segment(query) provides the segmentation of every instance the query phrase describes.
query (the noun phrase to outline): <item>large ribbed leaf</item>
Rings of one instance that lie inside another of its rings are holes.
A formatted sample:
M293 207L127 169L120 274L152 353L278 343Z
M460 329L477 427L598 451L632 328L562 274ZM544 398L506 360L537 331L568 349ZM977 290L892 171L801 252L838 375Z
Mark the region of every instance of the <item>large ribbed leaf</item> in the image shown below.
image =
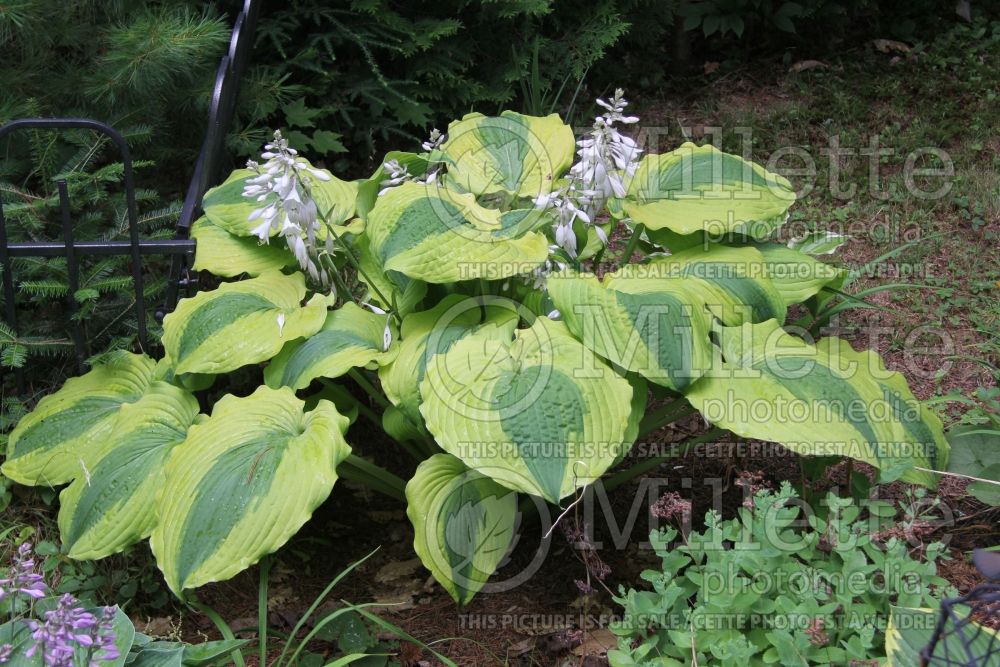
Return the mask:
M437 186L411 182L391 189L380 197L368 216L366 230L372 252L387 272L398 272L412 278L434 283L444 283L483 278L500 279L532 271L543 263L548 255L547 239L542 234L530 231L518 236L511 232L520 229L523 218L511 215L504 216L498 211L480 206L473 195L456 193Z
M517 311L513 304L500 300L490 300L492 305L484 310L480 299L451 294L432 309L407 315L402 322L401 339L397 345L398 351L392 362L379 368L379 377L383 390L396 409L385 413L385 418L395 433L406 434L411 437L420 432L423 420L419 410L420 400L420 385L428 365L435 356L448 350L457 340L477 329L485 334L501 339L509 339L517 322Z
M798 250L776 243L759 243L755 246L763 256L767 276L787 305L804 302L828 285L838 286L846 274L844 270L818 260Z
M211 582L228 579L284 544L309 518L313 510L328 496L337 478L336 467L351 452L342 435L349 422L329 401L320 401L312 411L303 413L304 402L296 398L292 390L262 387L246 398L227 396L216 403L211 417L191 427L184 443L175 448L166 468L166 480L159 500L158 523L149 541L168 586L176 593Z
M653 382L676 390L682 389L699 377L710 364L709 320L704 303L705 289L694 281L653 277L644 266L628 265L601 281L591 274L577 274L569 271L550 275L548 282L549 294L570 330L587 348L612 363L642 375Z
M352 302L348 302L339 309L329 312L321 329L309 337L289 342L264 370L265 383L272 388L284 386L300 389L307 387L316 377L337 378L352 368L365 366L373 362L386 363L393 355L384 350L384 335L388 317L361 308ZM394 329L390 321L390 335L395 338Z
M256 174L247 168L233 171L224 183L207 191L203 199L204 214L216 225L237 236L251 236L251 230L260 225L260 220L249 220L250 213L277 200L277 194L272 193L263 201L246 197L242 194L248 179ZM321 214L327 215L330 224L339 225L354 216L357 191L357 183L343 181L326 172L331 177L327 181L311 178L310 191ZM278 231L272 231L271 236L275 235Z
M735 326L747 321L756 323L770 319L785 321L786 305L781 294L768 278L764 258L760 252L751 247L729 247L713 244L708 246L698 246L668 256L652 258L645 269L637 268L624 272L622 277L613 276L608 282L608 288L619 290L637 284L636 280L651 279L682 280L686 290L697 294L711 313L727 325Z
M186 391L164 382L154 381L139 401L122 405L108 437L96 444L84 464L84 472L60 494L59 526L62 542L71 558L96 559L118 552L148 536L156 523L156 497L164 481L164 466L172 450L186 438L188 429L198 414L198 401Z
M437 454L422 462L406 487L407 514L414 528L414 549L424 565L460 606L467 604L497 568L514 539L517 516L517 495L478 472L469 470L459 459L446 454Z
M256 237L236 236L214 223L208 217L202 217L193 224L190 233L191 237L196 240L196 252L193 268L198 271L205 270L219 276L233 277L245 274L252 276L296 265L296 260L284 244L262 244Z
M596 479L611 466L623 448L631 410L632 386L578 342L561 323L538 317L530 328L516 331L514 342L481 333L464 337L429 365L421 387L421 412L438 445L473 469L483 473L509 488L544 497L554 503Z
M83 376L69 379L57 392L42 399L34 410L22 419L9 437L6 461L0 469L4 475L21 484L34 485L55 485L67 483L82 472L81 462L110 435L116 416L123 405L137 401L141 398L152 380L155 362L144 354L122 354L112 363L97 366Z
M646 154L630 183L623 209L634 221L654 230L665 228L682 235L703 231L716 235L733 232L747 234L756 238L765 237L784 222L786 211L795 199L794 191L785 177L769 172L759 165L717 150L712 145L698 146L691 143L685 143L673 151L663 154Z
M555 181L571 166L576 147L572 129L555 114L543 117L527 116L506 110L498 117L487 117L477 113L469 114L449 125L447 142L440 148L448 165L448 180L463 189L478 195L497 192L504 192L532 198L550 192Z
M720 328L721 362L715 370L685 390L686 398L711 422L746 437L777 442L800 454L848 456L880 468L881 478L934 486L937 478L926 470L943 470L948 458L948 445L942 433L940 420L915 399L900 374L888 372L875 352L854 352L847 342L828 338L813 346L783 331L774 320L759 324Z
M248 364L258 363L274 357L286 342L318 331L326 318L327 298L316 294L303 308L300 304L306 293L304 279L300 272L287 276L277 272L270 272L253 279L220 285L216 290L198 293L195 297L181 300L176 309L164 319L163 345L176 373L221 373L231 371Z

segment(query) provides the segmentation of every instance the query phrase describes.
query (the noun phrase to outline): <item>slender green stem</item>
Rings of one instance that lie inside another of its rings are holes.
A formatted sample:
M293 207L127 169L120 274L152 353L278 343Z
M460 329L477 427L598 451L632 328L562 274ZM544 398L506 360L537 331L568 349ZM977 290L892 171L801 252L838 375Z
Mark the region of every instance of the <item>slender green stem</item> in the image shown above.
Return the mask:
M663 427L695 412L697 410L684 399L677 399L648 414L641 420L639 430L639 437L643 437Z
M374 490L399 500L405 500L405 490L406 482L388 471L357 456L352 454L338 466L338 474L342 477L356 481L370 487Z
M331 276L337 289L344 295L345 301L350 300L353 296L331 256L324 254L320 258L322 262L326 265L326 269Z
M700 435L689 439L681 443L672 444L670 453L660 456L647 459L629 468L614 475L603 483L604 491L610 491L669 460L685 454L691 448L699 444L716 439L725 434L726 430L719 428L714 428Z
M355 256L352 249L334 229L332 224L329 220L328 213L324 213L319 210L318 215L326 227L327 231L344 250L347 258L352 267L364 278L367 284L375 293L381 302L387 306L391 303L385 296L363 268L361 267L360 262ZM401 324L401 319L396 311L390 311L393 317ZM307 194L311 197L311 192L307 190Z
M628 263L630 260L633 254L641 236L645 229L644 224L638 223L634 228L631 236L627 244L622 257L622 263Z
M348 371L348 375L384 410L389 408L391 404L373 384L365 377L363 372L353 368Z
M262 667L266 666L267 646L268 597L269 575L272 563L271 555L266 555L261 560L259 566L258 609L258 632L259 642L258 653L259 657L258 661L258 665Z
M225 640L234 641L236 638L228 624L223 620L221 616L210 607L195 601L189 601L188 604L195 609L209 618L219 631L222 636ZM234 663L238 667L245 667L245 663L241 649L236 649L230 655Z

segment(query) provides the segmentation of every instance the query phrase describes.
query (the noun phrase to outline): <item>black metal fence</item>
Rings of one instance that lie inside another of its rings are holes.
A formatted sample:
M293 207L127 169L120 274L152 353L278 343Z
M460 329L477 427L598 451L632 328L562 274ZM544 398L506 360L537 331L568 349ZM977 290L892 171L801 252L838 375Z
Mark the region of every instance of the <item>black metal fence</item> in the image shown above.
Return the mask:
M129 256L130 260L138 343L143 352L149 349L141 258L145 255L167 255L172 257L164 301L156 305L155 316L160 320L173 309L181 292L193 282L189 269L195 246L189 235L192 223L200 213L200 203L206 190L219 179L224 157L224 142L232 121L240 81L252 50L260 0L244 0L244 4L235 21L228 50L221 60L216 77L204 139L176 226L175 238L170 240L140 239L137 213L132 156L125 140L120 133L106 123L89 119L19 119L0 126L0 142L13 133L22 130L90 130L107 136L117 147L123 166L123 184L129 235L129 241L79 241L75 239L67 184L65 180L56 181L62 227L62 241L9 242L2 200L0 200L0 263L2 270L4 305L3 319L13 331L18 332L15 278L11 260L26 257L64 257L67 265L68 285L66 320L78 364L82 366L87 346L80 323L76 317L78 306L75 296L79 282L79 257L84 256ZM16 369L18 391L23 392L23 372Z

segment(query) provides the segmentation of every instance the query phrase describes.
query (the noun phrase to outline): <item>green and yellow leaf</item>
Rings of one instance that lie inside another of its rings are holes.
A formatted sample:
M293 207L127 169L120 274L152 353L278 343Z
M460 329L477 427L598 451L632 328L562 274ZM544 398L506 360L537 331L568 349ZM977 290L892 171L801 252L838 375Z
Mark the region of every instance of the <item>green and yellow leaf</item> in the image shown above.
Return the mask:
M387 317L362 308L350 301L337 310L329 312L321 329L307 338L302 338L289 342L265 369L264 376L266 385L275 389L285 385L297 390L307 387L316 378L337 378L353 368L366 366L372 363L387 363L395 353L395 347L388 352L383 349ZM395 326L388 319L392 340L396 339Z
M400 341L397 345L398 350L393 361L379 368L379 378L383 390L396 409L386 412L383 417L384 425L395 434L413 436L421 432L423 421L420 411L420 384L424 377L427 366L435 356L447 351L456 341L477 329L491 336L510 339L518 319L517 309L512 304L502 300L494 300L485 310L481 301L475 298L450 294L432 309L410 314L403 318Z
M315 508L327 498L337 478L336 467L351 451L342 435L349 422L329 401L320 401L311 412L303 412L304 402L296 398L292 390L262 387L246 398L227 396L216 403L211 417L191 427L185 442L175 448L166 468L166 480L158 501L158 522L151 535L150 544L169 587L177 594L210 582L228 579L282 546L307 521Z
M420 390L422 401L420 408L430 433L444 450L462 460L469 467L511 489L537 495L555 503L603 474L627 445L625 441L631 410L632 386L575 339L563 323L539 317L530 328L516 331L513 341L478 333L463 338L428 365Z
M569 329L587 348L612 364L640 374L652 382L680 391L698 378L711 363L709 338L710 320L703 304L704 289L699 293L699 285L691 281L655 277L648 274L649 267L629 265L599 281L593 274L579 274L567 271L550 275L547 283L549 294Z
M524 221L520 217L510 216L504 218L498 210L481 207L472 194L459 194L434 185L411 182L393 188L381 196L369 214L366 229L371 250L386 272L399 272L411 278L433 283L445 283L482 278L495 280L529 272L541 265L548 256L548 243L544 235L536 232L527 232L517 238L510 233Z
M571 166L576 148L572 129L555 114L543 117L528 116L505 110L499 117L487 117L477 113L471 113L449 124L447 141L440 150L448 165L448 180L466 191L479 195L502 192L523 197L536 197L550 192L554 183Z
M220 285L216 290L198 293L195 297L181 300L176 309L164 319L163 345L176 374L193 373L217 374L231 371L246 365L265 361L275 356L286 342L304 336L310 336L321 328L326 318L328 299L321 295L314 295L304 307L299 304L307 294L302 274L284 275L278 272L269 272L253 279Z
M252 277L296 265L296 260L283 244L262 244L256 237L236 236L214 223L208 217L202 217L192 225L190 235L196 242L196 251L193 269L199 271L204 270L218 276L233 277L246 274Z
M838 286L846 274L844 270L816 259L805 253L778 243L759 243L754 246L763 255L767 277L781 295L786 305L801 303L820 292L825 286Z
M947 464L948 445L942 433L940 421L915 399L900 374L887 372L875 352L855 353L846 342L830 338L813 346L789 334L774 321L719 329L721 358L713 371L686 389L685 395L707 420L744 437L774 441L802 455L848 456L877 467L883 480L900 480L935 487L937 478L926 469L940 469Z
M489 478L467 468L459 459L447 454L437 454L421 463L406 487L407 514L414 528L414 549L424 565L460 606L467 604L495 571L514 541L517 518L517 495Z
M85 461L83 473L61 492L58 520L62 542L70 557L78 559L98 559L118 552L149 536L156 522L156 498L164 480L164 466L173 448L185 440L188 429L198 415L198 402L190 393L164 382L154 381L138 401L121 405L108 437L97 443Z
M786 305L781 294L770 280L763 255L753 247L730 247L713 244L708 246L698 246L668 256L652 258L648 265L650 276L657 279L683 280L685 288L697 294L711 313L729 327L749 322L755 323L773 319L784 322L786 315ZM621 285L633 283L637 278L613 279L609 283L609 287L621 289ZM632 270L642 272L642 268Z
M156 362L144 355L122 353L113 363L97 366L83 376L69 379L58 391L42 399L34 410L23 418L9 436L6 461L0 469L5 476L21 484L53 486L66 483L82 473L81 463L111 435L119 411L123 405L136 402L143 396L152 381Z
M764 238L784 223L787 210L796 198L788 179L768 171L759 165L720 151L710 145L701 146L685 143L673 151L663 154L646 154L629 185L623 209L634 221L654 230L666 228L682 236L703 231L714 237L730 233L743 233L755 238Z

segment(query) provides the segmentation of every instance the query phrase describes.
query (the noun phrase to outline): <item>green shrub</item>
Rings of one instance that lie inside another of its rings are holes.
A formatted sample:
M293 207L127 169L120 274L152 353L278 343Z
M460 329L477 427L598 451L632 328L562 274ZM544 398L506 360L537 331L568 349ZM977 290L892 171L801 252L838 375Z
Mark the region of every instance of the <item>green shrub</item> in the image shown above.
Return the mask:
M578 82L630 28L632 8L650 5L619 0L552 2L548 0L507 0L495 3L363 0L332 4L321 0L294 0L271 8L261 17L256 63L244 85L240 124L246 129L234 136L230 146L239 154L252 153L269 138L269 127L284 127L292 143L340 171L360 165L370 170L377 153L388 145L416 146L429 128L473 110L492 114L506 107L518 106L524 80L530 77L533 56L538 53L540 76L536 86L552 95L562 88L561 104L567 104Z

